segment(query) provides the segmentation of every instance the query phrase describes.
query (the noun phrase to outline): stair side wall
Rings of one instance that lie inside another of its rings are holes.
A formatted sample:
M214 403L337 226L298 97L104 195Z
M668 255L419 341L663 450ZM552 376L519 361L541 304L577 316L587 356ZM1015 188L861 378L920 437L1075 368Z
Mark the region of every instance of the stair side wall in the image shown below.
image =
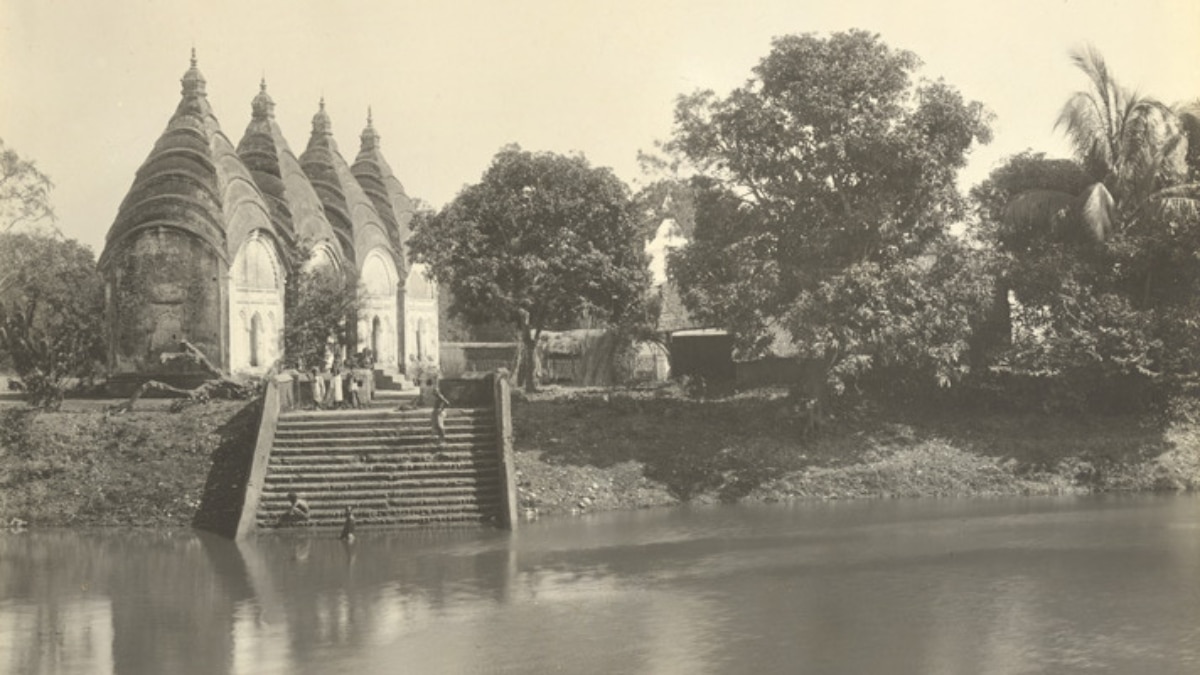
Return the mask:
M275 378L269 378L264 396L263 410L255 445L253 457L246 482L244 497L235 538L243 538L255 530L258 507L266 477L271 451L274 444L280 411L280 385Z

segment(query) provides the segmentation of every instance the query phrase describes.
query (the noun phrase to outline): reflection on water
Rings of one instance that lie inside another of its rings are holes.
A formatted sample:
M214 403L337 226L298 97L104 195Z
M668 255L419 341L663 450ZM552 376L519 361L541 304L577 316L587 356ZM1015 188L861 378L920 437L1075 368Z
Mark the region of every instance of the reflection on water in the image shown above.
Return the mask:
M353 547L329 537L268 537L238 544L195 533L41 532L0 535L0 673L363 673L422 672L719 673L728 672L956 673L1077 672L1200 673L1200 497L1139 497L1047 500L935 500L699 508L614 514L531 523L515 534L490 531L365 533Z

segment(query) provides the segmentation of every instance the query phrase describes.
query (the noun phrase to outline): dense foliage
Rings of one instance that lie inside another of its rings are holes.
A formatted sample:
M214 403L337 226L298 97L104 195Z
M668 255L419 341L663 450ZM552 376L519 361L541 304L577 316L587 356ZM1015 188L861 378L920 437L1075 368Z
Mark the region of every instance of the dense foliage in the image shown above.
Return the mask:
M331 265L310 265L311 250L302 246L297 262L298 272L288 278L286 291L287 317L284 334L286 361L289 366L302 369L320 367L324 362L331 340L336 344L350 344L348 331L354 324L361 302L355 281Z
M1191 145L1200 139L1188 134L1195 118L1185 109L1179 113L1152 98L1135 94L1119 84L1095 50L1084 50L1072 56L1090 87L1069 97L1057 122L1076 150L1074 159L1050 160L1032 151L1013 156L971 192L977 204L977 237L999 253L998 278L1006 292L1000 296L1011 319L1011 342L992 365L998 369L1051 383L1055 406L1127 409L1164 401L1162 394L1188 383L1200 362L1200 351L1193 346L1200 270L1194 251L1200 250L1200 186L1196 185Z
M802 353L831 360L846 375L885 364L926 372L943 383L955 379L968 336L959 276L942 272L943 268L968 265L969 251L946 248L947 228L964 217L967 204L957 190L956 176L973 144L990 140L987 112L943 81L912 83L920 60L910 52L890 48L872 33L854 31L822 37L807 34L778 38L746 84L722 98L707 90L679 98L673 135L663 148L695 171L695 239L671 260L671 269L690 311L705 324L729 328L746 354L761 352L788 327ZM870 296L872 310L851 299ZM938 324L916 331L918 323L932 319ZM921 298L908 297L917 288Z
M77 242L39 234L0 234L0 364L15 371L31 404L40 407L55 407L61 402L64 388L70 381L95 376L104 358L103 327L104 305L103 286L91 251Z
M626 186L608 169L592 167L584 158L522 151L518 146L502 148L478 184L468 186L436 216L417 220L410 243L415 260L427 263L435 279L452 293L454 311L475 325L504 320L517 329L524 351L518 380L528 388L534 387L535 347L543 329L574 327L585 315L595 322L622 324L641 320L649 275L631 197Z

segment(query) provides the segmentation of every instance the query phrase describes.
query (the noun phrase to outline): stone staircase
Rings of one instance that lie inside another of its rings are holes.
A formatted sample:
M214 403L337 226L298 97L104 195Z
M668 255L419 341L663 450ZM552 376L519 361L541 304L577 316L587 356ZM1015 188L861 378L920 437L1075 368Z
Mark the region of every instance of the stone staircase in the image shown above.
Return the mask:
M498 446L496 413L490 408L452 408L447 411L445 441L440 443L433 429L430 409L394 410L394 399L376 396L375 407L359 410L284 412L280 414L255 515L257 528L264 530L280 527L280 518L288 509L287 493L294 490L310 507L309 527L337 528L342 525L344 508L352 505L358 527L501 524L505 507L505 475Z

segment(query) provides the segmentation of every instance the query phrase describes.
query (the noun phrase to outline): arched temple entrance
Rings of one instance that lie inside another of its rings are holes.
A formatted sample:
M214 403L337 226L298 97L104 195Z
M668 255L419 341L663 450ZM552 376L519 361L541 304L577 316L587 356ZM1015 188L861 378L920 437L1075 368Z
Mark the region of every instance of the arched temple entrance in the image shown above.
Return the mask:
M281 327L284 314L284 272L272 241L255 231L243 244L235 257L230 273L230 370L234 372L263 373L283 355Z
M398 338L395 328L397 324L397 311L398 275L395 264L390 255L378 248L368 253L363 265L361 276L364 292L359 329L359 349L370 348L378 365L397 366L398 348Z
M438 309L437 290L424 265L414 263L405 282L404 327L405 332L404 347L404 360L407 367L417 366L422 368L437 365L439 361Z

